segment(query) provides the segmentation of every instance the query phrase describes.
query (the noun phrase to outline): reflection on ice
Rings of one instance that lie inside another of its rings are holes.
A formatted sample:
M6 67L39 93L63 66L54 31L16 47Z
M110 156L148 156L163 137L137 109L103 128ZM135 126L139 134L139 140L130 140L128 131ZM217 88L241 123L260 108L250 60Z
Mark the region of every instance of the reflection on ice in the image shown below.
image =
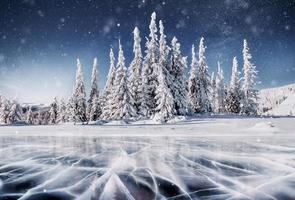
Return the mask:
M287 137L273 143L271 138L265 138L262 142L250 137L241 139L234 138L224 140L220 137L138 137L134 136L126 137L81 137L1 136L0 141L0 199L52 199L131 199L236 199L291 199L295 197L295 146L290 146L284 144L295 144Z

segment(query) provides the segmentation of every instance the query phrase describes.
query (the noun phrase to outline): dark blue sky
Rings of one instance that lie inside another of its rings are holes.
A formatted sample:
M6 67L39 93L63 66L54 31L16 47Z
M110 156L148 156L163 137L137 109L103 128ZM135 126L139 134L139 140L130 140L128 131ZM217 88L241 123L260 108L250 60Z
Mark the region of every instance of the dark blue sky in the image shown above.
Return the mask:
M216 70L218 59L221 63L227 77L230 77L231 61L233 56L238 56L241 70L241 58L242 42L245 37L248 41L255 65L259 71L260 88L283 85L295 82L295 0L266 0L262 1L246 0L139 0L63 0L0 0L0 92L12 98L17 97L22 101L48 102L55 96L66 96L71 93L75 71L75 61L77 57L81 58L84 72L84 80L90 82L91 61L96 55L99 61L100 85L102 88L108 68L108 52L111 45L117 50L117 39L121 38L128 65L132 57L132 32L136 24L140 29L144 47L144 37L148 35L148 26L151 12L156 11L158 19L163 19L169 42L175 34L181 43L183 53L188 56L190 62L190 50L192 43L197 45L201 36L205 36L208 63L211 71Z

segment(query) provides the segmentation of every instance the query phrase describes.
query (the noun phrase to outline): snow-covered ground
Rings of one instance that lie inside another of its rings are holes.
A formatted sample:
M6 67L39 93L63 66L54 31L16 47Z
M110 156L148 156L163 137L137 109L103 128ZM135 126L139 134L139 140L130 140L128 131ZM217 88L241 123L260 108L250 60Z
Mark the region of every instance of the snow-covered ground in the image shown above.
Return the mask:
M113 122L104 126L90 125L85 126L68 124L53 126L6 126L0 127L0 199L91 199L100 199L104 200L117 199L219 199L294 199L295 195L295 118L267 118L235 119L201 118L203 119L176 120L175 124L154 125L145 120L128 126Z
M264 113L262 114L270 115L275 116L273 115L280 116L295 116L295 84L291 84L286 86L274 88L264 89L259 92L259 104L260 110Z

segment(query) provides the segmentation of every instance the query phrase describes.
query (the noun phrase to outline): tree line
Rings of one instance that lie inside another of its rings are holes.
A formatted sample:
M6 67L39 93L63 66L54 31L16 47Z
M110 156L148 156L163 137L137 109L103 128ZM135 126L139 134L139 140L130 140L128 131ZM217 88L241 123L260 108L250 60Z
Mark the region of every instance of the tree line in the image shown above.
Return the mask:
M123 49L119 39L119 48L117 62L112 47L110 51L110 65L105 86L101 92L97 88L97 69L98 65L97 58L94 59L91 80L91 89L87 101L81 63L78 58L75 83L72 95L66 102L55 98L48 110L33 112L31 106L24 110L17 101L8 101L5 97L0 96L0 122L9 124L19 120L24 120L29 124L52 124L68 122L86 122L100 120L117 120L149 118L162 121L166 121L175 116L214 113L224 113L246 115L257 115L257 92L255 88L257 76L256 66L251 62L251 57L246 39L243 44L243 60L242 75L239 70L237 58L233 57L231 78L229 84L225 84L223 71L218 61L218 71L210 75L205 55L206 51L205 41L203 36L200 40L198 50L193 44L191 52L192 57L188 75L187 71L188 65L187 57L182 54L179 41L174 36L169 46L167 42L163 22L159 20L159 31L156 21L156 13L152 13L149 28L150 32L145 45L145 56L142 52L140 32L136 26L133 32L134 38L133 52L135 56L127 69Z

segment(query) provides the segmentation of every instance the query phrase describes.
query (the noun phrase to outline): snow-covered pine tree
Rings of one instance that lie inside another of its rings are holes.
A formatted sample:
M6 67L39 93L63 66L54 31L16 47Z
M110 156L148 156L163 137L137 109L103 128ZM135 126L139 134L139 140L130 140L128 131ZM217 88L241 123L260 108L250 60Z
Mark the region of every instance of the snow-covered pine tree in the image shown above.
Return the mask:
M50 111L49 109L50 116L49 123L51 124L55 124L57 123L58 109L58 105L56 97L55 97L53 101L50 105Z
M134 99L132 98L131 94L127 85L128 84L127 77L127 69L125 65L125 60L123 51L122 46L119 39L119 47L118 60L115 80L114 85L114 95L111 106L111 119L117 119L115 120L123 119L127 119L131 118L136 117L136 111L134 103Z
M158 80L159 84L157 88L157 93L156 97L157 101L157 106L155 110L156 112L154 117L156 120L165 121L172 117L174 114L175 113L173 96L170 89L167 84L166 77L165 77L168 72L165 68L159 68L158 73Z
M77 59L77 65L76 78L74 90L72 98L72 111L71 115L73 116L75 124L77 122L85 122L87 121L86 112L86 99L85 101L86 96L85 89L82 72L82 68L81 63L79 59Z
M20 121L22 118L22 109L18 102L17 101L13 101L11 105L10 110L8 116L8 123L11 124L15 122Z
M207 113L212 111L209 96L210 98L210 76L208 70L208 66L206 62L205 51L206 48L204 44L204 40L203 36L200 40L199 47L199 58L198 62L197 81L198 88L197 93L197 106L198 104L197 112L200 113Z
M196 113L197 109L198 111L197 96L198 91L197 78L197 70L198 64L195 52L195 48L193 44L192 46L192 56L191 67L189 75L188 84L188 92L187 97L189 113L191 114Z
M157 73L158 63L158 59L159 55L158 51L158 41L157 32L156 17L156 13L154 12L151 16L151 21L149 27L150 32L148 41L146 43L146 55L144 58L142 72L142 98L141 96L142 102L140 108L140 114L146 117L150 117L155 113L156 103L155 97L156 95L156 89L158 84L157 81L158 71Z
M157 81L158 82L155 100L156 98L156 103L157 107L155 109L155 118L161 120L166 120L171 117L175 114L174 103L174 99L171 90L173 82L173 78L171 74L171 70L168 62L168 58L170 49L167 45L166 42L166 36L164 33L164 27L162 22L160 19L159 24L160 31L159 50L159 57Z
M4 97L2 95L1 99L0 116L0 122L7 124L9 121L10 106L10 102Z
M71 96L70 98L69 96L66 106L66 116L67 122L74 122L75 120L74 109L73 96Z
M210 100L212 108L212 111L216 112L214 111L216 110L215 107L216 102L215 104L216 98L216 79L215 74L216 73L212 72L211 77L211 85Z
M173 83L172 85L171 83L171 91L173 96L174 102L174 106L176 113L176 115L185 115L187 112L187 99L186 82L185 77L186 79L185 73L187 66L187 57L183 57L181 54L180 45L176 37L173 37L171 44L172 53L171 58L171 72Z
M43 123L47 125L50 124L50 112L46 110L43 114Z
M164 76L168 85L172 84L172 77L170 73L171 71L171 67L169 64L168 59L169 53L171 49L167 44L166 40L166 36L164 32L164 26L162 20L160 20L159 23L159 31L160 35L159 44L159 58L157 71L158 70L161 68L165 70L163 71L165 76Z
M246 40L244 40L243 51L243 62L244 60L243 68L243 75L242 90L243 94L241 108L241 112L242 114L251 115L256 115L257 113L257 109L258 105L257 100L257 90L254 88L256 84L257 74L256 67L251 61L252 56L249 52L249 48Z
M36 122L37 125L41 125L44 124L43 117L41 110L39 110L37 115Z
M240 82L240 73L238 70L238 62L236 57L234 57L233 60L232 71L230 83L227 93L226 100L226 111L229 113L236 113L234 114L240 113L240 103L241 99Z
M57 119L57 123L64 123L68 121L67 109L67 105L65 103L63 99L61 99L59 104L58 106Z
M114 84L116 75L115 58L112 48L110 50L110 66L105 87L102 94L101 101L102 113L100 117L102 119L110 119L111 116L110 115L111 110L110 110L113 97L114 93Z
M4 96L3 97L0 93L0 123L1 121L1 115L2 103Z
M27 111L26 118L26 123L29 124L34 124L34 118L32 110L32 107L30 106Z
M142 58L142 54L140 42L141 42L140 33L139 29L136 26L133 32L134 36L134 42L133 49L134 57L129 67L128 72L128 86L129 86L132 97L134 99L135 103L136 112L139 113L139 108L141 104L141 88L142 90L141 82L141 78Z
M96 121L99 117L101 114L100 100L99 96L97 94L92 103L92 108L91 106L89 117L89 121Z
M97 85L97 58L94 58L92 73L91 80L91 87L90 94L87 106L87 117L89 121L90 119L90 117L91 109L95 107L98 112L96 113L95 120L98 118L101 113L101 107L100 109L99 99L96 98L99 96L99 93ZM96 99L96 103L99 105L93 105L95 99ZM93 115L92 118L91 116L92 120L93 120Z
M91 86L90 97L88 101L87 114L88 112L88 120L91 121L95 121L98 119L102 112L100 101L99 92L97 86L97 57L96 59L95 57L93 66L92 75Z
M220 62L218 62L218 69L216 79L216 99L214 107L215 107L215 112L218 113L222 113L226 110L223 108L225 108L224 104L225 96L224 83L224 79L223 70L221 69Z

